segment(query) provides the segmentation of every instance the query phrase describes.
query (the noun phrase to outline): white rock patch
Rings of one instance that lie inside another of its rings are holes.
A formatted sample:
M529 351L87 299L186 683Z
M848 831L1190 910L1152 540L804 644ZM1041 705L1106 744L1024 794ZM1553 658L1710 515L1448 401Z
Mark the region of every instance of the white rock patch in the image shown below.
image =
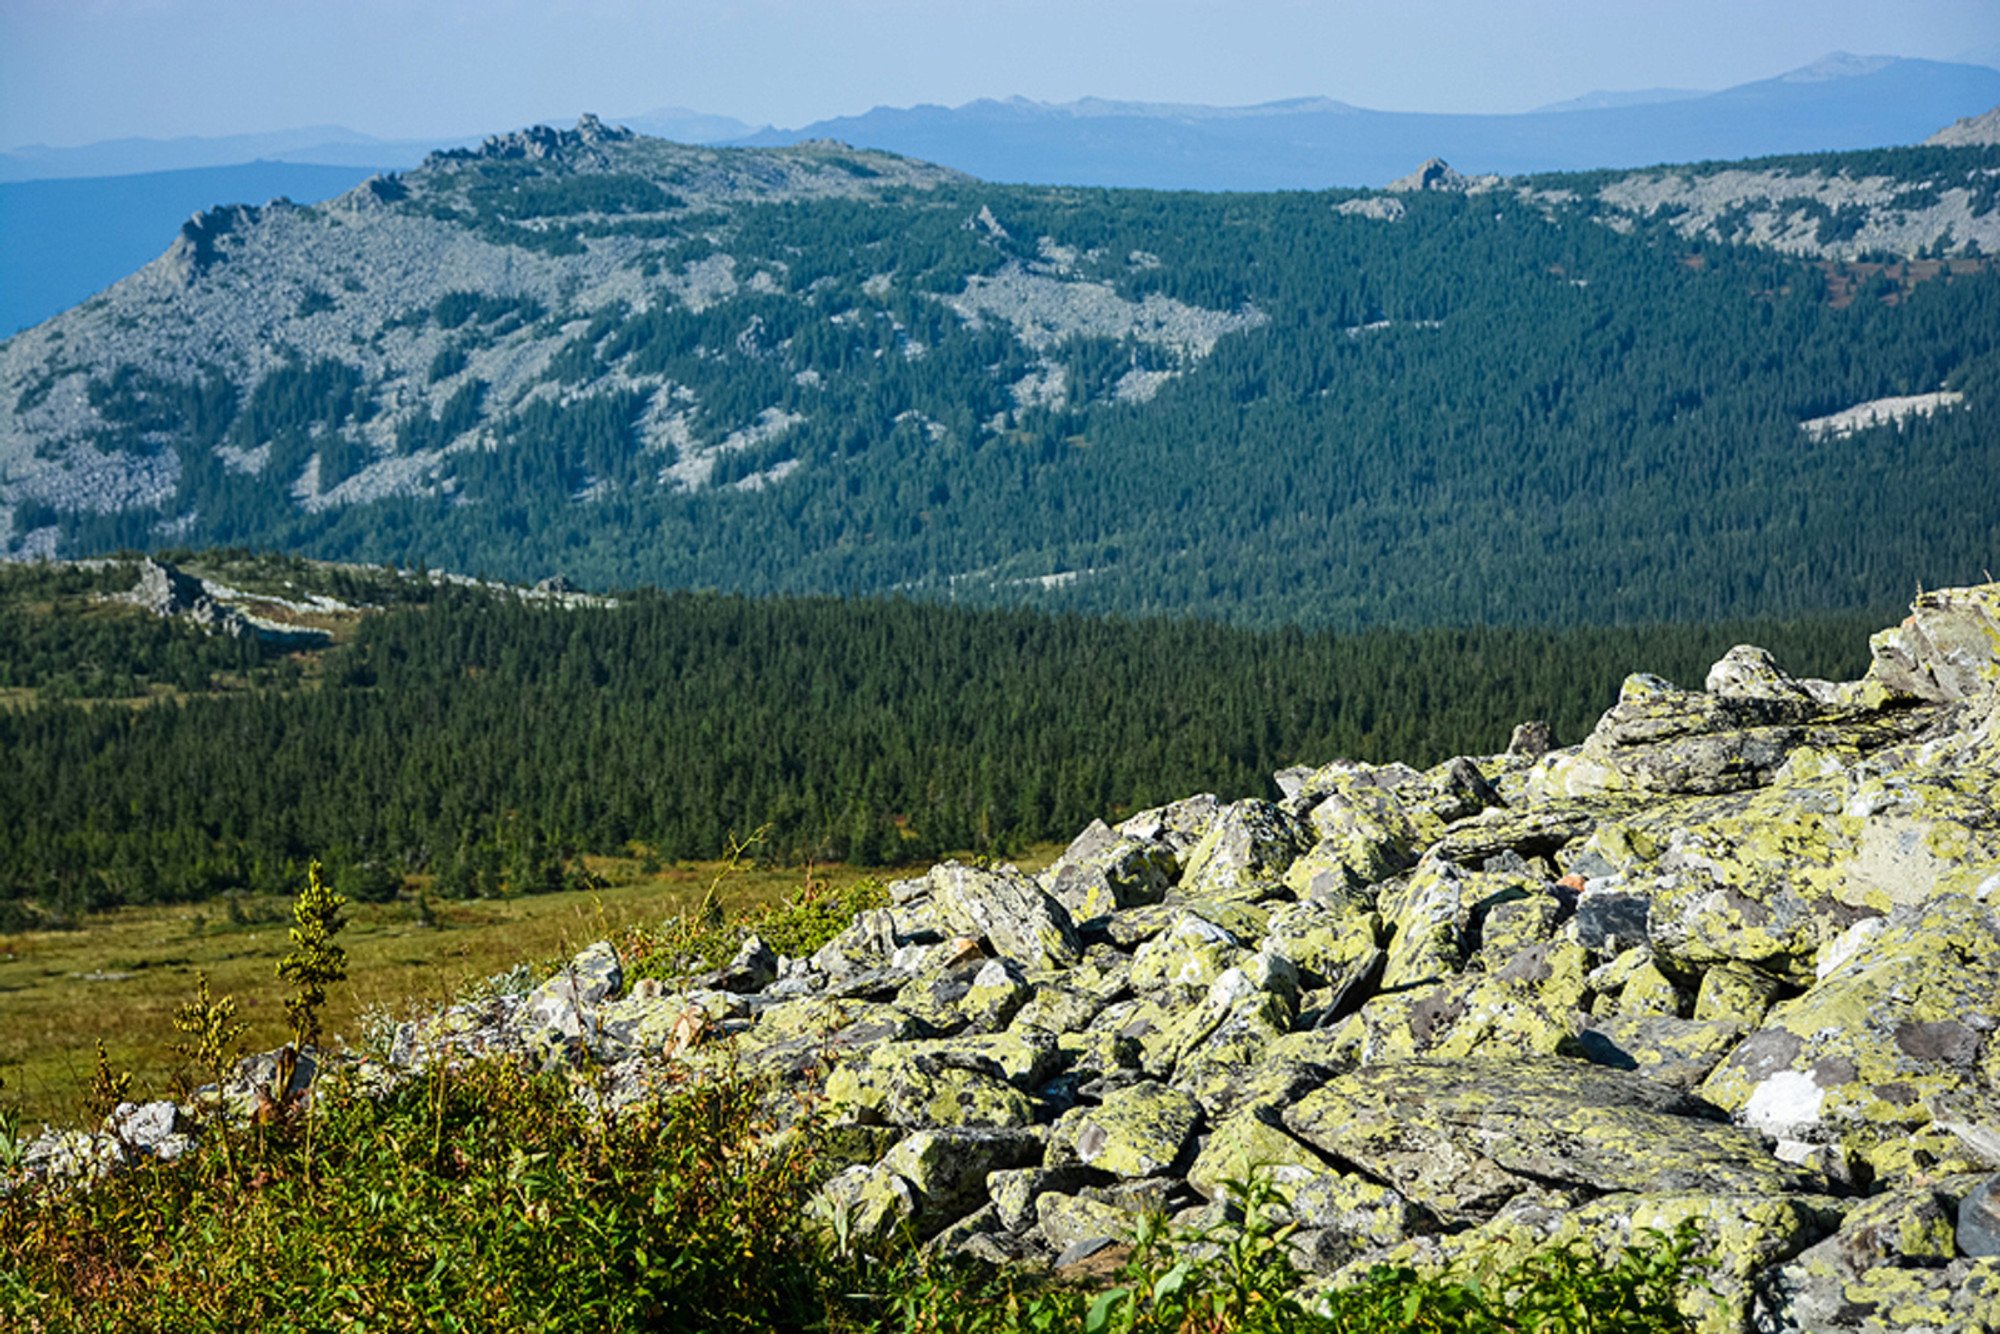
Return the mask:
M1955 407L1963 403L1964 395L1958 392L1940 391L1926 394L1890 397L1868 401L1829 415L1801 422L1799 428L1815 438L1841 438L1872 427L1883 425L1899 425L1912 417L1932 415L1942 409Z

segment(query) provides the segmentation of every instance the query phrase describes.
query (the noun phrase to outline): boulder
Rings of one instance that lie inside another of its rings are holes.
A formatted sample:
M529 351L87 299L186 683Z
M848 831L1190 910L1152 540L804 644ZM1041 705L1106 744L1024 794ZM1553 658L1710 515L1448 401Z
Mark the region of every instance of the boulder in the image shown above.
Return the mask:
M1927 1328L1942 1330L1991 1329L2000 1315L2000 1264L1957 1259L1949 1194L1931 1187L1893 1191L1861 1202L1846 1211L1837 1232L1806 1249L1765 1275L1758 1301L1758 1327L1840 1331L1882 1331Z
M1955 1215L1954 1240L1960 1253L1973 1257L2000 1257L2000 1175L1985 1179L1959 1201Z
M1564 1058L1545 1058L1389 1061L1344 1073L1285 1113L1286 1127L1333 1159L1350 1163L1447 1219L1478 1220L1535 1183L1562 1182L1591 1194L1632 1191L1728 1194L1823 1191L1823 1178L1773 1159L1754 1132L1702 1118L1703 1105L1670 1085Z
M1244 800L1223 808L1209 826L1198 844L1189 853L1175 896L1182 901L1240 898L1256 899L1270 897L1279 886L1287 869L1312 842L1296 818L1280 807L1258 800Z
M1044 1133L1031 1128L981 1129L920 1129L897 1142L881 1159L880 1166L907 1181L915 1194L915 1218L920 1232L933 1233L987 1203L987 1179L990 1172L1027 1167L1039 1161L1044 1152Z
M1797 998L1774 1006L1761 1027L1736 1048L1701 1086L1704 1096L1776 1138L1811 1143L1845 1142L1870 1156L1958 1109L2000 1105L2000 1053L1990 1037L2000 1020L2000 924L1991 908L1968 897L1949 894L1890 914L1888 925ZM1877 1165L1893 1166L1893 1151Z
M1139 1081L1109 1093L1100 1106L1075 1109L1059 1118L1050 1132L1046 1166L1059 1167L1075 1163L1125 1177L1148 1177L1162 1175L1177 1165L1185 1166L1184 1157L1190 1155L1195 1132L1202 1120L1202 1108L1193 1098L1153 1081Z
M1031 879L1010 867L989 871L950 862L933 869L927 877L939 914L949 929L963 935L988 939L995 951L1028 970L1057 969L1072 967L1081 959L1082 946L1069 912Z
M1939 590L1919 595L1912 604L1912 614L1899 626L1878 633L1870 639L1871 665L1864 683L1887 695L1937 701L1964 700L2000 690L2000 584L1991 583L1973 588Z
M1558 1044L1557 1051L1612 1068L1633 1071L1677 1088L1695 1089L1746 1034L1745 1026L1726 1020L1685 1020L1658 1014L1608 1016L1591 1019L1573 1038Z
M1083 922L1126 908L1161 902L1181 871L1172 849L1164 842L1118 835L1098 820L1072 843L1067 850L1038 877L1041 886L1068 910L1075 922Z

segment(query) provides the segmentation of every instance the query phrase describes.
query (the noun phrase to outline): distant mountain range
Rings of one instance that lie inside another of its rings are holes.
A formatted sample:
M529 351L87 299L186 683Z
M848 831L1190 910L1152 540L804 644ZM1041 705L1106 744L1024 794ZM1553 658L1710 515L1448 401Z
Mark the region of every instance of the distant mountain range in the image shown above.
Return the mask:
M1300 99L1238 109L1090 100L1054 105L1015 98L944 107L882 108L789 131L765 130L736 142L779 147L824 137L937 162L994 182L1214 190L1312 189L1381 186L1435 155L1466 171L1507 175L1857 149L1917 142L1941 126L2000 104L2000 71L1984 66L1837 53L1785 75L1702 95L1660 89L1636 94L1596 93L1534 112L1509 115L1443 115L1372 111L1325 98Z
M432 150L476 146L484 135L436 139L381 139L339 126L313 126L289 130L213 137L125 138L72 147L24 146L0 153L0 183L154 173L236 165L306 164L394 170L413 168ZM642 133L688 143L709 143L739 138L753 132L753 127L734 119L670 106L623 119L622 123Z

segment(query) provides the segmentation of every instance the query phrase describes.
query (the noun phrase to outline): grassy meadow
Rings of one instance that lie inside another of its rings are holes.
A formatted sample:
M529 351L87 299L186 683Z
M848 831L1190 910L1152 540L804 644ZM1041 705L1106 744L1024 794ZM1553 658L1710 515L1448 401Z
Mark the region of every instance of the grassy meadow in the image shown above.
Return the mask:
M24 1124L74 1122L102 1040L114 1068L132 1071L141 1097L167 1096L174 1071L172 1012L192 996L197 971L208 974L212 993L234 995L248 1030L244 1050L269 1050L284 1041L286 1028L276 964L288 947L289 901L273 897L186 905L124 908L86 918L80 930L0 935L0 1096L22 1110ZM393 904L348 904L341 942L348 952L348 980L333 987L326 1011L326 1031L357 1041L371 1012L401 1017L415 1002L442 1001L469 984L524 962L532 966L566 955L625 926L657 924L697 908L713 884L728 915L782 899L803 887L807 869L701 862L643 873L638 861L592 857L587 864L607 885L598 891L456 901L417 898L422 882ZM834 865L811 867L810 876L836 890L869 874L887 880L898 873ZM1046 847L1018 860L1025 866L1045 865L1058 849Z

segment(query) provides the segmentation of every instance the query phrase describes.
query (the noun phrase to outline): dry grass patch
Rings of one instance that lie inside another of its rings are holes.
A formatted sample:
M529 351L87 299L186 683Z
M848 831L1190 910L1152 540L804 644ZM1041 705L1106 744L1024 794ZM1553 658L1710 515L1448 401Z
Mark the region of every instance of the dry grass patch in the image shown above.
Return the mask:
M0 1095L22 1108L26 1124L74 1122L90 1079L96 1042L103 1041L113 1067L133 1072L139 1096L166 1096L174 1069L169 1051L173 1011L192 993L197 969L208 974L213 992L235 996L248 1031L245 1050L273 1049L288 1033L276 965L288 947L289 900L272 898L198 904L124 909L87 918L82 930L0 935ZM467 984L515 966L559 958L630 926L653 926L696 910L724 867L702 862L643 875L634 860L591 857L586 864L608 883L602 890L489 900L447 901L407 898L385 905L349 904L341 942L348 950L348 981L332 990L324 1015L328 1034L358 1035L364 1014L376 1009L400 1016L413 1002L442 1001ZM737 867L716 888L722 908L729 917L797 892L805 874L797 868ZM812 875L837 890L869 875L888 878L896 874L835 865L812 868ZM1049 846L1022 860L1024 866L1044 865L1059 850Z

